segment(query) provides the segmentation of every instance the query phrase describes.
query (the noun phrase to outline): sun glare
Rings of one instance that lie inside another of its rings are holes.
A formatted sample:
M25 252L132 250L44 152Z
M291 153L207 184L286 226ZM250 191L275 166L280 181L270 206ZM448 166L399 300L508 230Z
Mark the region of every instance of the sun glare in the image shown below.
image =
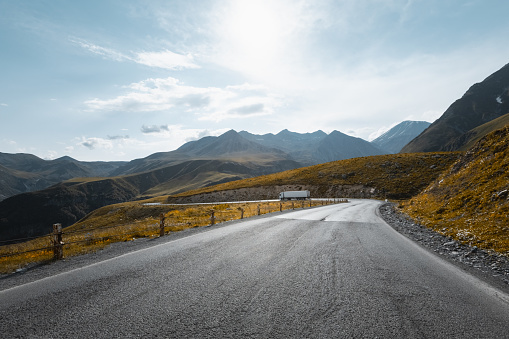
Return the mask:
M248 68L253 72L265 72L269 70L283 47L284 41L285 30L283 18L285 14L278 11L282 10L272 1L236 1L232 2L230 10L224 26L226 31L228 49L230 49L231 55L236 66L244 69Z

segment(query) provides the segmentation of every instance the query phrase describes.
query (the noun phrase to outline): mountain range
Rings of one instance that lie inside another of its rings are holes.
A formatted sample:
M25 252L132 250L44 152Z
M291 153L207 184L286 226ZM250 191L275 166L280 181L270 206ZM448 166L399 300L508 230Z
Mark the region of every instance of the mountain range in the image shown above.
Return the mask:
M424 122L403 122L371 142L335 131L327 134L322 131L301 134L284 130L276 134L255 135L245 131L238 132L231 130L218 137L208 137L186 143L174 151L157 153L128 162L81 162L68 157L47 161L28 154L10 154L0 153L0 200L0 234L0 240L46 233L53 223L59 222L66 226L75 222L97 207L151 196L168 195L235 180L257 176L338 160L390 153L425 152L465 150L486 134L509 123L509 64L479 83L474 85L459 99L454 102L439 119L429 126Z
M396 153L407 143L407 139L417 135L424 129L427 123L405 121L370 143L362 139L349 136L337 131L327 134L321 130L311 133L298 133L284 130L276 134L255 135L245 131L238 132L231 130L218 137L209 136L198 140L189 142L174 151L155 153L146 157L128 162L82 162L67 156L53 160L44 160L32 154L14 154L0 153L0 201L18 194L41 190L69 179L84 177L113 177L151 171L193 160L220 160L247 163L250 170L242 170L241 177L273 173L280 170L295 168L362 156ZM236 175L223 175L221 180L234 179ZM383 140L391 140L389 144Z
M44 160L34 155L21 153L15 154L0 153L0 201L12 196L23 193L41 190L66 180L78 177L93 177L108 176L113 171L126 162L82 162L67 156L52 160Z
M32 155L20 154L0 154L1 175L0 185L4 196L27 189L34 188L38 190L14 195L0 202L0 240L13 239L47 233L52 224L57 222L65 226L71 225L96 208L106 205L155 196L173 194L230 181L263 175L331 161L388 153L381 150L375 145L359 138L352 137L337 131L327 134L321 131L301 134L284 130L277 134L258 135L231 130L217 137L210 136L184 144L175 151L155 153L144 158L126 162L103 163L99 162L85 163L66 157L51 161L46 161Z

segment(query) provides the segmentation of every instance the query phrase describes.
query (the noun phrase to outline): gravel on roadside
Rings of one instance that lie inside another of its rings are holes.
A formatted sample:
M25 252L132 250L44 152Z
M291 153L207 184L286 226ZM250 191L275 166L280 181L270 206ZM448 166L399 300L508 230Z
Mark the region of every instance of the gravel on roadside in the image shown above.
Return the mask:
M392 228L431 251L444 258L456 264L463 269L467 269L476 275L506 289L509 285L509 258L494 252L493 253L480 249L475 246L470 246L459 242L451 238L436 232L419 224L406 215L400 212L395 208L395 204L389 202L380 206L379 211L381 216Z

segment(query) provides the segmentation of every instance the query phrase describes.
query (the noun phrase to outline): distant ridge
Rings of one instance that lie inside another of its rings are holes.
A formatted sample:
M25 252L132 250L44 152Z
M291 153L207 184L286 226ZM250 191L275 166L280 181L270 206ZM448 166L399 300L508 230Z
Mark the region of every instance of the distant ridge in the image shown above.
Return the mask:
M188 142L176 150L178 152L183 152L190 156L201 157L219 157L227 155L247 155L270 154L278 154L283 158L287 158L287 155L279 149L267 147L259 143L251 141L243 137L233 129L217 137L206 137L196 141Z
M117 168L126 162L82 162L67 156L52 160L44 160L34 155L21 153L16 154L0 153L0 201L4 199L18 194L40 190L44 189L63 181L78 177L89 177L108 176Z
M401 151L403 153L424 152L445 151L453 151L461 149L469 140L463 136L473 129L502 116L509 113L509 63L488 77L483 82L472 85L468 90L461 98L455 101L444 113L444 114L420 135L405 146Z
M384 152L380 150L367 141L363 140L363 139L350 136L335 130L321 141L317 148L315 157L317 164L322 163L353 158L384 154Z
M267 146L279 149L287 153L291 158L305 166L314 165L326 162L348 159L358 157L385 154L379 148L360 138L350 136L335 130L329 134L327 134L320 130L312 133L305 133L301 134L284 130L276 134L256 135L243 131L238 134L254 142Z
M285 129L274 135L272 133L261 135L252 134L245 131L238 132L242 137L265 146L278 149L288 154L293 159L304 165L314 164L318 162L314 157L317 148L322 140L327 137L326 133L320 130L312 133L296 133Z
M184 162L201 159L231 161L248 160L260 168L252 173L269 173L276 170L284 170L362 156L377 155L391 152L381 149L375 144L335 131L328 135L321 130L310 133L297 133L285 129L276 134L257 135L244 131L238 132L231 130L219 136L208 136L185 144L173 151L155 153L146 157L126 162L82 162L67 156L52 160L44 160L32 154L16 154L0 153L0 186L0 201L14 195L43 189L70 179L84 177L112 177L149 172L169 166L174 166Z
M432 124L425 121L403 121L375 139L370 142L375 145L380 149L385 152L391 154L399 153L403 147L407 144L413 139L419 135L427 128Z

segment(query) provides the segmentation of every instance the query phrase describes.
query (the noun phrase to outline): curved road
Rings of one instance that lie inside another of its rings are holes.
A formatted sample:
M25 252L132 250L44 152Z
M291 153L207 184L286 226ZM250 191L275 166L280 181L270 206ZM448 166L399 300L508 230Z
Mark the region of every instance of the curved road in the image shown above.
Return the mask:
M349 203L283 213L231 223L227 226L204 231L20 286L0 291L0 338L121 338L125 337L196 338L505 338L509 332L509 296L491 287L423 249L395 231L377 216L378 201L353 200Z

